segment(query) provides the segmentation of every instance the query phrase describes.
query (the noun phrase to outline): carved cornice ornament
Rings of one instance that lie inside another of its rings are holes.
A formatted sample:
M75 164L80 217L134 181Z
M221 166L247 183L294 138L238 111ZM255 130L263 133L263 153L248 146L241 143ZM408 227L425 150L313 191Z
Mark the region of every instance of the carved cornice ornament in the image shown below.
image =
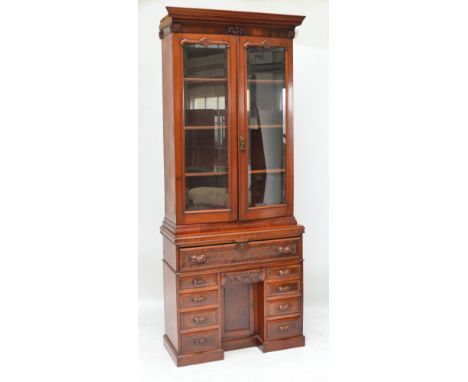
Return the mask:
M246 33L246 27L242 25L231 25L227 27L227 33L239 36L245 35Z

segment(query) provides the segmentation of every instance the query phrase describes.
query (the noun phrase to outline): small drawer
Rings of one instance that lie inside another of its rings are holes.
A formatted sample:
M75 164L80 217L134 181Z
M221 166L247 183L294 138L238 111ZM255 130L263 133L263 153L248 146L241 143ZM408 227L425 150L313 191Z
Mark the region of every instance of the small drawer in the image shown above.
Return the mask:
M269 297L274 296L286 295L287 294L300 292L300 280L295 280L291 281L287 281L276 283L271 283L267 284L267 294Z
M212 330L202 331L191 333L181 335L181 353L190 353L201 352L219 348L220 347L219 332L217 328Z
M197 288L212 286L217 285L217 274L211 274L209 275L203 275L188 277L184 277L180 278L180 289L183 290Z
M267 273L267 279L270 280L279 280L291 278L299 278L301 273L301 265L289 265L285 266L279 267L274 267L268 268Z
M299 246L300 238L292 238L290 239L284 239L257 241L242 243L217 245L189 248L182 248L179 250L180 262L180 268L182 271L222 266L270 260L278 260L296 258L300 256L300 251Z
M215 289L214 291L208 291L196 293L184 294L180 296L180 308L189 308L202 306L209 305L215 305L218 303L217 294L218 293Z
M301 301L300 297L295 297L297 298L284 299L268 302L267 301L266 308L266 312L267 316L274 316L288 314L297 313L301 313Z
M210 326L217 325L218 323L218 309L213 309L215 310L210 310L200 311L181 313L180 320L180 324L181 330L193 329L202 328Z
M273 320L267 322L267 331L268 339L271 340L279 339L283 338L296 336L300 335L302 331L301 324L301 316L296 318L280 320Z

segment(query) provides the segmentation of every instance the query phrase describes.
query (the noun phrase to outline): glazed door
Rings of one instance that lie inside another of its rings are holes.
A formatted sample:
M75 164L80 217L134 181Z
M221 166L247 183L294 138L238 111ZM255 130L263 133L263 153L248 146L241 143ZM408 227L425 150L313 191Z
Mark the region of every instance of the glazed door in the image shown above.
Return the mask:
M236 70L236 40L233 36L215 35L181 34L176 37L174 51L181 57L175 57L174 62L180 62L179 77L175 73L176 87L181 89L182 109L179 114L181 123L176 123L176 131L180 134L179 139L182 148L178 166L180 176L177 180L180 205L177 211L183 211L180 217L183 224L196 223L235 221L238 217L237 158Z
M245 220L292 215L293 206L293 170L292 103L292 42L288 39L241 37L238 44L239 60L239 89L238 93L239 137L239 183L240 219Z

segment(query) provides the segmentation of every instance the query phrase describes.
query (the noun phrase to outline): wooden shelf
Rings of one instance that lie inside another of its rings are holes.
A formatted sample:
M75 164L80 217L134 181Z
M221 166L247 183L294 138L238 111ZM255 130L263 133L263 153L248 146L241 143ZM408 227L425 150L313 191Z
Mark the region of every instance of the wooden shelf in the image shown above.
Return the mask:
M216 125L203 125L198 126L194 125L192 126L185 126L185 130L201 130L220 129L224 129L228 127L226 125L222 126Z
M200 172L186 173L185 176L187 177L191 177L210 176L223 176L228 175L228 174L227 170L226 172Z
M264 169L260 170L251 170L250 169L249 174L269 174L284 173L285 171L285 169Z
M272 124L268 125L248 125L248 128L251 129L269 128L283 128L283 125L281 124Z
M284 80L270 80L252 79L248 79L248 83L283 83L286 81Z
M206 77L208 78L200 77L185 77L184 80L188 82L220 82L227 81L227 78L212 78Z

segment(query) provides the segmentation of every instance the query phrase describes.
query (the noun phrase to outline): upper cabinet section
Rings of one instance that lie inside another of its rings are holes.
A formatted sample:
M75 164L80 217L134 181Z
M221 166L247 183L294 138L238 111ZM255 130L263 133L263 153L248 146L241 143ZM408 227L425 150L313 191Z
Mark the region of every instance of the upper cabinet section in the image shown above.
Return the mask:
M289 38L294 38L295 27L299 26L305 17L301 16L248 12L228 11L204 9L183 8L175 7L166 7L168 15L160 21L160 39L172 33L192 33L219 34L245 36Z
M289 216L293 215L293 134L292 105L292 43L295 27L302 22L303 16L280 15L167 7L169 14L161 22L160 28L163 50L163 89L166 219L174 225L209 223L221 223Z

